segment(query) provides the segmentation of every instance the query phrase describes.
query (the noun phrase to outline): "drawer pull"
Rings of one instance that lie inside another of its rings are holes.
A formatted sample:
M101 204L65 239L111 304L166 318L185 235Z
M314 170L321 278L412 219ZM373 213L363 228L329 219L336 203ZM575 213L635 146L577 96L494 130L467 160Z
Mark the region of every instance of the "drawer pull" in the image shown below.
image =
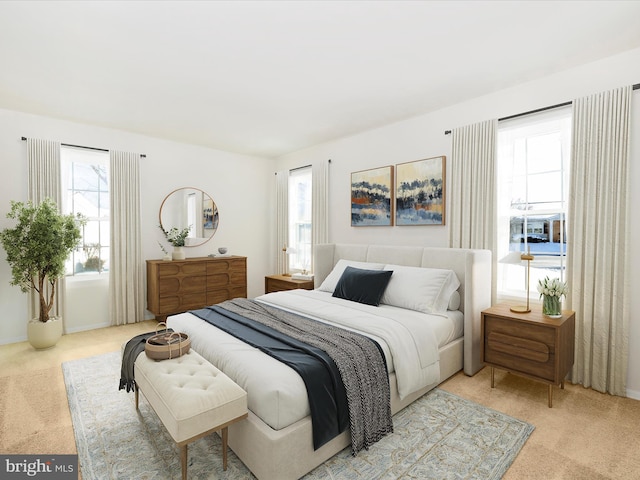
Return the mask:
M488 347L494 351L542 363L546 363L549 359L549 347L544 343L496 332L491 332L488 336L487 341Z

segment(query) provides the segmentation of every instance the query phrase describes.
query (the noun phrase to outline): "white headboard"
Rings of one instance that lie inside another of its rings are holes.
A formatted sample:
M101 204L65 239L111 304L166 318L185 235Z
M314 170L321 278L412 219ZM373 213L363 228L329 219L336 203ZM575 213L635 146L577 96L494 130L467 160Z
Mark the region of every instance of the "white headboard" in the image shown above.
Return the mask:
M464 312L464 372L468 375L473 375L482 368L481 357L482 340L480 331L481 311L491 306L491 252L487 250L404 246L344 244L321 244L314 247L314 285L318 287L340 259L430 268L445 268L455 271L461 284L459 290L461 301L460 310Z

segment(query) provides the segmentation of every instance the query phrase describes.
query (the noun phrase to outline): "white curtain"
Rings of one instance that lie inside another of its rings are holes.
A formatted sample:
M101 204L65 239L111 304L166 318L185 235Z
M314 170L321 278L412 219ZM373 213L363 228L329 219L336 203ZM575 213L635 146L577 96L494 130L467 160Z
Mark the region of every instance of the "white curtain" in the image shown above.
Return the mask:
M289 269L284 265L287 260L286 255L283 249L288 244L288 171L276 172L276 247L275 255L276 273L283 274Z
M111 322L113 326L142 321L144 313L144 261L141 251L139 154L127 152L110 151L110 213L111 217L109 289Z
M602 392L625 396L628 358L629 310L629 274L628 270L629 236L629 213L628 196L630 119L632 87L625 87L579 99L573 102L573 128L569 209L570 228L568 234L567 278L570 292L567 299L568 307L576 312L575 360L572 375L572 381Z
M496 193L497 165L497 120L491 120L458 128L452 130L452 156L450 166L450 175L448 211L450 239L450 248L460 248L487 249L493 252L492 271L492 301L496 300L497 246L497 197Z
M329 171L330 161L323 161L312 165L312 253L314 245L328 243L329 239ZM313 271L313 252L312 259L311 271Z
M61 177L60 142L27 138L27 156L28 166L27 171L28 193L28 199L37 205L47 198L54 200L60 210L62 198ZM66 288L65 277L58 279L54 303L51 314L62 318L63 330L66 334L64 301ZM36 318L39 306L37 292L31 290L29 305L29 318Z

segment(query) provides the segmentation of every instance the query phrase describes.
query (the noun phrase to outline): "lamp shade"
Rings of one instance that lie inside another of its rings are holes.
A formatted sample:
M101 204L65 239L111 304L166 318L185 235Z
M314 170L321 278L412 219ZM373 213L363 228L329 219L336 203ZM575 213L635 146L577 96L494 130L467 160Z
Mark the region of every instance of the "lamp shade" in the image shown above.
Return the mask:
M522 264L522 262L526 261L530 261L534 260L534 256L529 253L522 253L518 251L511 252L500 260L498 262L508 264L518 265Z
M502 263L517 265L521 264L523 260L522 257L522 253L518 251L513 251L498 261Z

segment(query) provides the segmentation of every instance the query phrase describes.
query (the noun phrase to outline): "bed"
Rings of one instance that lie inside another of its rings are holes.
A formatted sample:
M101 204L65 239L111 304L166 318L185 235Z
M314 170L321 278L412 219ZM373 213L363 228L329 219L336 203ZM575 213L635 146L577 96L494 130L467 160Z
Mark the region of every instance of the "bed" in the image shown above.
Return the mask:
M357 331L377 341L383 351L389 375L391 413L396 413L460 370L471 376L481 368L480 312L491 304L491 253L486 250L343 244L324 244L314 247L314 289L271 293L255 298L257 302ZM168 326L191 335L193 348L248 392L249 419L229 427L229 446L259 480L299 478L351 444L348 429L315 450L305 384L291 368L199 318L192 311L168 317ZM377 306L334 297L333 292L348 268L350 274L362 270L395 271ZM423 278L439 276L437 288L421 283Z

